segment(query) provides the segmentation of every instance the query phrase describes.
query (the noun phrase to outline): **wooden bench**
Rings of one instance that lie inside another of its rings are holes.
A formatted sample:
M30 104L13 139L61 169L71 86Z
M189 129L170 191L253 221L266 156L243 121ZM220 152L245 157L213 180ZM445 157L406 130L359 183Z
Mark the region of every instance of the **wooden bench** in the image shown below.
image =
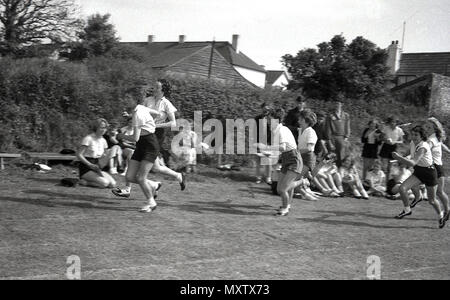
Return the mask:
M21 154L13 153L0 153L0 170L4 170L4 158L20 158L21 156Z
M47 161L52 160L63 160L72 161L76 159L76 155L72 155L62 154L54 152L27 152L24 156L34 159L44 160L47 164Z
M42 160L46 163L50 160L63 160L72 161L76 159L76 155L70 155L62 154L54 152L27 152L23 154L13 153L0 153L0 169L3 170L5 169L4 164L4 158L22 158L20 157Z

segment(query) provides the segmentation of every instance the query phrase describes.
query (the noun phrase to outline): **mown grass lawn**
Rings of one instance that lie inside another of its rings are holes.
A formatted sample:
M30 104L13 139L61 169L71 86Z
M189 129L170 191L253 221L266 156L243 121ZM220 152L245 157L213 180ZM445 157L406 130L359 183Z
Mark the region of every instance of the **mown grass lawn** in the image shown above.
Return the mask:
M58 185L60 179L67 176L76 177L68 167L57 167L48 173L11 168L0 172L0 279L66 279L67 258L75 254L81 259L81 279L330 279L367 279L367 257L374 255L381 257L381 279L450 279L450 227L439 230L436 215L428 203L420 203L411 217L400 221L393 218L402 208L401 202L377 198L367 201L349 198L324 198L316 203L297 199L288 217L277 217L273 215L280 203L279 198L272 196L268 185L252 183L251 170L224 172L202 166L198 174L189 176L188 189L184 192L180 191L178 183L161 178L164 184L158 199L159 207L155 212L148 214L139 213L138 209L144 202L140 189L135 185L131 199L117 199L110 191L84 187L69 188Z

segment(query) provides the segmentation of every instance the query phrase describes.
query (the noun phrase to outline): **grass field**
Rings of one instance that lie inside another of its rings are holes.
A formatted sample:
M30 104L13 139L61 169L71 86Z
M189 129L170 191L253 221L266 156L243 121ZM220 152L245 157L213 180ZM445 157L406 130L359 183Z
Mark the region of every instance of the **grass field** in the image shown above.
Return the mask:
M252 183L251 171L224 172L204 167L195 175L189 177L187 190L182 194L177 183L165 180L158 199L159 207L155 212L148 214L138 213L138 208L144 204L142 193L136 185L130 199L117 199L110 191L83 187L69 188L56 185L63 176L77 177L68 167L58 167L46 174L14 168L0 172L0 279L66 279L67 258L74 254L81 258L81 279L350 279L367 279L367 257L374 255L381 257L381 279L450 279L450 227L439 230L437 218L429 203L420 203L411 217L400 221L393 218L402 208L402 203L374 197L369 200L324 198L317 202L312 202L296 199L288 217L277 217L273 215L280 202L279 198L271 195L269 185Z

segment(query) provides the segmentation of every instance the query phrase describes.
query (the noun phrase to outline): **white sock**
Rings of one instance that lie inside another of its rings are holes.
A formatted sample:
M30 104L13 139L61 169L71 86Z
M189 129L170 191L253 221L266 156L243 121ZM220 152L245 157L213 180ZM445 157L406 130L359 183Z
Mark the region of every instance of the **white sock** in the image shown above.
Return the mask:
M123 190L126 192L130 193L131 191L131 186L126 186Z
M441 211L439 215L441 219L442 218L443 218L445 214L444 215L444 211Z
M154 206L158 205L157 204L153 197L149 200L149 203L148 204L153 207Z
M180 172L178 176L178 180L181 184L182 180L182 175Z
M406 212L404 213L408 213L412 211L411 210L410 206L406 206L404 210Z

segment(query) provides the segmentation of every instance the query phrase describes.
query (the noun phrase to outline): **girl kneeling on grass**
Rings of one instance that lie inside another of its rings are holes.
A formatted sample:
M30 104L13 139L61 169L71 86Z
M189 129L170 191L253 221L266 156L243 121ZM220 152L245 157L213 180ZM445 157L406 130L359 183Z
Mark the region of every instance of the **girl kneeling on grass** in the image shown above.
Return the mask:
M436 168L434 167L431 149L429 144L427 142L427 135L424 127L419 125L414 127L411 132L412 136L411 146L414 147L414 151L411 151L411 160L400 155L396 152L392 153L394 159L396 159L405 164L414 167L414 172L400 187L400 193L404 206L404 210L395 218L399 219L412 214L412 213L409 201L408 191L418 186L422 183L426 185L429 203L433 206L439 216L439 228L443 228L445 225L445 217L440 204L436 199L437 186L438 184Z
M339 172L342 178L342 182L350 187L355 198L359 199L361 198L365 199L369 199L369 196L364 188L360 178L358 172L355 167L355 161L350 156L346 156L342 162L342 166L339 168Z
M103 136L106 132L108 128L108 122L104 119L101 118L96 120L92 124L92 133L83 138L79 149L76 154L77 157L80 162L79 169L80 184L90 186L102 188L115 187L116 183L115 179L109 174L101 169L106 165L110 158L105 154L108 147L107 143Z
M282 205L276 215L283 216L288 215L294 192L295 185L295 181L301 177L302 169L303 165L301 155L297 149L297 145L294 136L289 128L280 123L273 132L271 135L275 137L274 141L279 141L277 145L268 146L258 142L257 146L263 151L281 151L281 163L282 167L277 187L277 191L281 197ZM272 119L283 120L284 114L284 109L277 109L271 115Z

